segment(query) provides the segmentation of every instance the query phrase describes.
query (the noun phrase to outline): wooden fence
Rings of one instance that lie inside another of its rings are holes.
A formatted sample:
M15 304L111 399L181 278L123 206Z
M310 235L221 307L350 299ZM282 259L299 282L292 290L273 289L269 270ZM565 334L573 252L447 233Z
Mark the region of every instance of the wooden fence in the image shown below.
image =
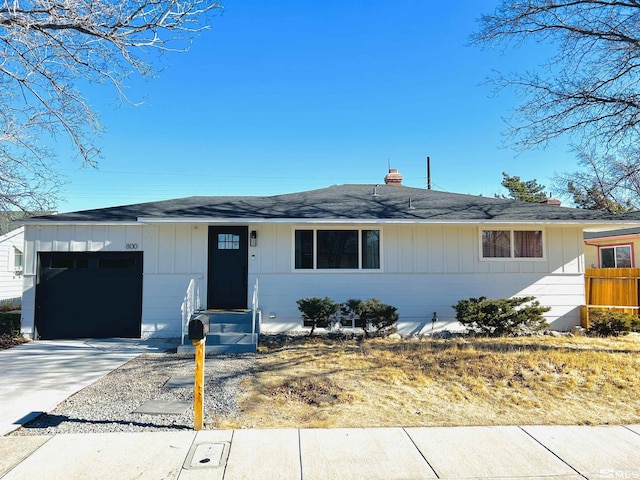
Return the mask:
M585 270L585 288L586 304L581 309L581 323L583 327L589 328L589 311L607 309L637 315L639 310L639 294L640 268L610 268L602 269L590 268Z

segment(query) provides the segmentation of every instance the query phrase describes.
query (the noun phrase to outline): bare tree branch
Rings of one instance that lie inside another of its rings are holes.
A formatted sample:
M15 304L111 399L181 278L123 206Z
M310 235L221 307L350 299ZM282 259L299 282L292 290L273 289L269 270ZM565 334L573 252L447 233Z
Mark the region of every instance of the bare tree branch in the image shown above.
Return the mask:
M604 154L593 149L589 150L577 148L577 153L580 170L559 175L554 180L556 187L571 197L578 207L606 211L610 213L623 213L627 211L640 210L640 164L637 160L639 152L636 148L620 150L615 154Z
M101 128L96 115L89 106L78 87L79 81L109 84L128 102L123 90L127 79L133 72L146 77L156 73L150 55L164 51L186 51L197 33L208 27L208 15L223 8L216 0L0 0L0 208L50 209L59 193L60 180L50 165L54 152L43 146L43 139L63 136L72 144L83 165L94 165L101 154L94 141Z
M514 146L523 150L533 147L544 146L553 139L563 135L572 136L583 148L594 143L611 149L632 145L637 142L640 131L640 2L635 0L579 0L569 1L547 0L503 0L495 12L480 19L480 29L472 38L472 43L484 46L520 47L529 42L545 43L556 52L545 64L538 66L538 72L515 75L499 75L495 80L498 88L515 88L523 100L513 113L507 133Z

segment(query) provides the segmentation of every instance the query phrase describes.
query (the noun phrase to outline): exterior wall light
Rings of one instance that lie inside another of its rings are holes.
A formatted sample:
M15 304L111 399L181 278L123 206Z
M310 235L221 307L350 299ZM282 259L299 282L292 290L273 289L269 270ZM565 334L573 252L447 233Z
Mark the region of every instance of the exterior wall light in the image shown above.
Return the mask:
M257 232L256 230L252 230L250 233L250 246L252 247L256 247L257 245Z

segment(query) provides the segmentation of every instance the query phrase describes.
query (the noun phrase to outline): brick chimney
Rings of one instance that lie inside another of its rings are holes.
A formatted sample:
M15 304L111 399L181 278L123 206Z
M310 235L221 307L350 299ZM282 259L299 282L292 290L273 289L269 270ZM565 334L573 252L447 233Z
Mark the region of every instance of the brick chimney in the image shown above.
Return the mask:
M561 205L561 201L559 199L548 197L546 197L540 201L540 203L550 205L556 206L560 206Z
M389 168L389 172L388 173L384 178L385 184L393 186L401 186L403 177L400 173L399 174L397 169L395 169Z

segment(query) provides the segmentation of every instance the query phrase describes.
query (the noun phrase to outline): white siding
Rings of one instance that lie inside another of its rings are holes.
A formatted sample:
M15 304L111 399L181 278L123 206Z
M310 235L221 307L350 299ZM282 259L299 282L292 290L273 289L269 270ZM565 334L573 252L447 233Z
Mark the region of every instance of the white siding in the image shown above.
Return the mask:
M270 330L288 329L301 324L295 300L311 296L328 296L339 302L351 298L377 298L398 308L402 333L417 332L431 328L431 319L435 311L440 319L435 328L458 328L453 307L460 299L483 296L494 298L535 295L542 304L552 308L547 317L553 328L565 330L579 322L579 305L584 303L582 232L581 227L548 227L544 229L545 258L527 261L507 260L488 261L480 259L480 228L476 226L386 225L382 227L382 272L292 271L292 233L295 228L310 228L305 226L277 225L268 228L276 231L276 235L261 234L259 250L254 261L266 268L251 270L250 285L258 275L260 279L260 306L263 311L263 328Z
M258 231L258 247L249 247L249 276L247 296L250 300L255 279L260 278L260 306L263 312L263 328L267 330L287 330L301 325L295 300L310 296L329 296L338 301L354 298L377 298L398 308L402 332L416 332L431 328L431 317L435 311L440 319L435 328L455 328L453 305L461 299L485 295L490 298L535 295L541 303L553 307L547 316L553 328L566 329L579 322L579 305L584 303L582 240L582 229L578 227L544 227L545 259L529 261L487 261L480 258L480 227L471 225L381 225L382 271L294 271L293 266L293 233L296 228L313 228L319 226L268 223L249 225L249 229ZM160 224L117 226L27 226L23 307L23 332L32 334L35 297L34 288L37 269L37 251L125 251L133 246L144 253L143 305L142 328L144 336L178 336L181 328L180 306L191 278L198 280L203 304L206 304L207 254L208 224ZM372 225L353 225L369 229Z
M25 335L33 335L35 299L35 285L37 270L37 253L47 251L142 251L144 255L142 336L179 337L181 329L181 305L190 280L194 278L204 286L206 275L207 226L181 224L177 225L130 225L124 226L110 225L106 226L96 225L49 226L27 227L27 252L25 256L25 287L23 300L22 329Z
M22 294L22 286L23 280L21 271L16 271L15 264L15 253L16 249L21 252L24 252L24 229L21 227L6 234L0 237L0 300L13 299L20 298Z

